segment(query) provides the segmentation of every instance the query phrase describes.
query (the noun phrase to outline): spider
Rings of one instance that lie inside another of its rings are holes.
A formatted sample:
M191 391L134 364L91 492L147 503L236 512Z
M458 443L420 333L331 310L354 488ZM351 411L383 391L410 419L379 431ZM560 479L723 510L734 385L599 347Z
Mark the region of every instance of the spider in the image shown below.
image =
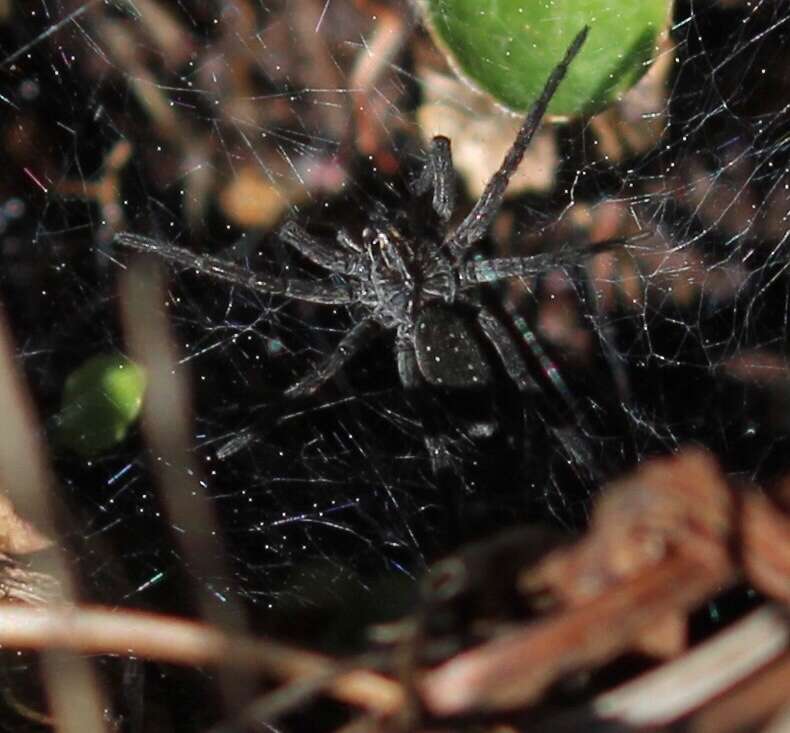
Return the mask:
M355 322L332 353L312 371L284 392L289 399L310 395L339 372L352 357L382 332L394 331L397 368L401 383L409 395L424 384L447 389L481 387L492 382L492 365L468 321L458 315L459 308L472 314L477 328L521 393L536 388L513 331L475 295L480 286L514 277L536 275L557 262L556 257L544 254L525 257L470 259L470 249L484 237L500 207L510 179L520 163L553 95L584 43L589 29L585 27L574 39L561 62L553 69L540 95L526 117L509 151L470 212L455 228L448 228L455 203L455 182L449 140L439 135L433 139L426 166L412 184L414 196L432 195L431 204L438 222L436 239L423 236L411 236L392 224L380 210L373 215L359 242L341 230L334 245L321 241L290 220L278 232L281 239L309 260L335 276L330 282L280 277L254 272L214 256L197 254L170 244L126 232L117 235L116 242L125 247L161 257L171 263L253 291L317 304L349 306ZM550 377L557 372L547 360L525 322L516 316L514 323ZM425 438L434 471L443 464L439 442L434 438Z

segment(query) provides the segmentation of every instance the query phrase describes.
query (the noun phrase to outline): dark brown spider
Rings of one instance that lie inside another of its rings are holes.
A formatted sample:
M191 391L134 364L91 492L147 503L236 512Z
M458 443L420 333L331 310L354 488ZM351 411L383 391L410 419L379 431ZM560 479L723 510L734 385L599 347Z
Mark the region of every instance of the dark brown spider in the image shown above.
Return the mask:
M334 351L310 373L286 391L288 397L308 396L337 374L356 353L383 331L395 330L397 366L402 385L410 393L424 383L445 388L483 387L492 380L492 366L464 319L457 316L458 308L472 312L482 334L492 346L507 373L522 393L536 388L519 346L510 329L475 296L481 284L537 274L558 262L552 255L469 260L470 249L484 237L500 207L510 179L520 163L552 97L587 37L586 27L574 39L563 59L550 74L541 95L529 112L503 162L468 215L452 231L447 228L455 203L455 182L448 138L435 136L427 163L413 187L417 196L432 192L432 206L440 222L438 238L409 237L379 214L373 217L358 243L341 230L334 245L321 242L292 221L284 225L278 235L303 256L336 276L331 283L272 276L251 271L215 256L196 254L171 244L124 232L115 237L118 244L131 249L155 254L169 262L257 292L320 304L349 306L356 322ZM514 316L514 324L540 362L545 358L524 320ZM441 441L426 439L434 470L443 464ZM545 369L551 379L555 368L546 362Z

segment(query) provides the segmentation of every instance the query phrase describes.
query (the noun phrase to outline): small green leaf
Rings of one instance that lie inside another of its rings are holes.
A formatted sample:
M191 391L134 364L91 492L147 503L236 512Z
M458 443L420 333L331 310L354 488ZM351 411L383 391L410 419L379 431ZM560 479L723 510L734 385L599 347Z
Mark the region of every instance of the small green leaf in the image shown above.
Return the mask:
M549 115L564 116L593 113L615 101L645 73L656 50L659 34L666 28L670 15L671 0L422 0L436 41L444 48L459 71L466 79L514 111L525 111L538 96L552 69L563 57L574 36L586 25L590 25L590 33L583 49L571 66L548 109Z
M140 366L120 355L114 354L99 354L89 359L67 377L63 392L62 407L55 421L55 432L57 441L85 457L97 455L115 446L123 440L129 428L139 415L145 390L145 373Z

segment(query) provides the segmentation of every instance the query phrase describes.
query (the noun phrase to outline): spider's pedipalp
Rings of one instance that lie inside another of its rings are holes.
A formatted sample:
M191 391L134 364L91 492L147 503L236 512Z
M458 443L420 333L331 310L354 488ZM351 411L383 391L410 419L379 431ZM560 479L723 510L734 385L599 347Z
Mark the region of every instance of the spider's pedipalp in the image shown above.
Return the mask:
M318 265L330 271L345 274L353 274L356 268L355 258L343 251L325 244L311 235L294 221L287 221L280 229L278 233L279 238L295 249L303 256Z
M272 276L252 271L246 268L212 255L198 254L166 242L125 232L116 235L113 241L122 246L141 253L154 255L163 259L169 264L193 270L229 284L267 295L287 296L308 302L332 305L346 305L357 301L357 292L349 285L327 285L317 282Z
M547 81L540 96L529 111L511 147L508 151L499 169L492 177L474 207L461 223L449 236L446 242L451 254L458 260L462 259L469 248L484 236L501 205L511 177L518 167L534 135L540 124L550 102L572 62L579 52L587 37L589 27L585 26L577 35L569 47L562 61L554 68Z
M455 206L456 190L455 173L452 160L450 140L443 136L435 136L432 141L429 157L420 175L413 184L412 188L416 195L421 195L432 189L433 193L432 200L433 209L443 222L449 221Z
M336 240L338 245L346 250L350 253L359 254L364 254L364 250L356 243L346 230L341 228L337 231Z
M379 325L372 319L368 318L359 322L345 335L336 348L321 364L306 376L286 390L285 395L290 398L296 398L308 396L337 374L354 355L379 333Z

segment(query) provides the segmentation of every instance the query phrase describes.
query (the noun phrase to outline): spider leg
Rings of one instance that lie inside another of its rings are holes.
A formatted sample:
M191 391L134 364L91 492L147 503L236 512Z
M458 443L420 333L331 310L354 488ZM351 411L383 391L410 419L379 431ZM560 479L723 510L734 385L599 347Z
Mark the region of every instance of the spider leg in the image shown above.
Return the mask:
M522 355L515 340L502 323L488 308L481 308L477 316L478 322L484 334L496 351L511 380L515 383L520 392L539 392L539 387L528 371Z
M327 381L336 375L354 355L366 345L379 331L378 324L372 319L368 318L361 321L357 324L345 335L336 348L314 371L286 390L285 395L290 398L304 397L313 393Z
M633 417L639 412L635 409L631 379L624 356L618 348L619 337L617 323L617 317L602 310L599 295L588 267L577 265L573 279L578 282L577 291L582 309L582 314L592 333L596 336L597 350L605 369L600 370L600 377L596 380L603 385L600 405L602 412L610 420L620 420L620 429L615 429L614 433L631 438L619 441L616 445L610 441L609 445L615 447L619 456L628 461L636 461L638 454L637 441L634 437L634 429L638 423Z
M575 424L555 425L547 426L562 445L568 455L572 457L575 464L584 468L591 477L596 476L596 463L587 440L577 426L584 426L584 419L569 388L563 379L558 368L547 354L524 318L508 308L507 313L520 333L527 348L562 399ZM507 372L522 394L530 393L535 395L540 393L540 388L530 374L515 340L496 316L485 308L478 313L478 320L484 333L497 351Z
M536 335L523 316L516 312L512 305L505 304L506 311L520 335L528 351L536 361L563 401L570 412L574 415L578 414L578 408L571 392L564 380L557 366L545 351Z
M311 235L294 221L288 221L280 228L278 235L283 241L293 247L303 256L318 265L332 272L349 275L359 271L359 258L341 250L327 245Z
M450 218L454 209L456 193L455 177L450 148L450 140L443 136L437 136L432 139L431 149L428 160L420 175L412 184L412 190L417 195L421 195L433 188L432 207L441 220L446 223Z
M501 205L510 179L518 167L544 115L546 110L560 83L565 76L571 63L579 52L586 39L589 28L585 26L575 38L567 50L564 58L552 71L539 98L533 105L500 167L487 184L483 193L470 212L446 240L446 245L454 257L460 260L471 246L484 236Z
M439 476L449 471L453 471L454 462L449 447L452 441L439 430L431 418L431 414L439 414L432 410L433 405L429 405L427 409L424 400L415 401L416 393L424 384L419 368L414 345L411 339L407 337L398 337L396 344L396 356L399 378L409 400L413 402L423 424L423 441L429 456L433 476Z
M129 233L119 233L114 239L115 243L138 252L156 255L171 265L180 266L212 277L218 280L253 291L270 295L284 296L308 302L332 305L341 305L357 302L357 294L351 285L336 284L328 285L317 282L273 276L262 273L252 272L246 268L212 255L198 254L169 243Z
M463 290L484 283L491 283L515 277L534 277L544 274L551 269L577 265L579 261L633 242L644 237L638 234L636 237L611 239L581 246L563 249L555 252L544 252L527 256L484 259L470 261L464 264L460 272L460 285Z

